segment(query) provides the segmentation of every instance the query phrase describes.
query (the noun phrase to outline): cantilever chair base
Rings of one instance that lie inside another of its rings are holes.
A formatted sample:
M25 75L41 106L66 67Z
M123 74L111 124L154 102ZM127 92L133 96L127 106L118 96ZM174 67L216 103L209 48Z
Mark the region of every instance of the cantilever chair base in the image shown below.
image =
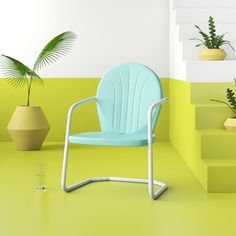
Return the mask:
M86 179L78 183L68 187L64 187L64 191L69 192L82 187L88 184L96 182L110 181L117 182L136 183L144 184L148 184L149 183L147 179L130 178L114 177L95 177L97 178L92 178ZM154 180L153 183L155 185L159 187L159 189L151 196L153 199L157 199L168 187L167 184Z

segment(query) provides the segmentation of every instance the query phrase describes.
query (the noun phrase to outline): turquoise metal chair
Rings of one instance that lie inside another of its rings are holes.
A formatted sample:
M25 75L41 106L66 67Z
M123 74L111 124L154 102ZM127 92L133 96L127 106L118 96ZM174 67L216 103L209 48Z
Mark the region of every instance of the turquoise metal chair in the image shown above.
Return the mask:
M133 183L143 183L148 184L149 194L153 200L160 196L167 188L167 184L154 180L153 175L153 143L155 139L154 131L160 112L162 104L167 101L167 98L163 98L161 84L157 75L150 69L144 65L132 63L127 63L115 67L108 72L101 80L98 87L96 97L92 97L75 103L71 107L68 114L66 133L62 174L62 189L67 192L74 190L90 183L104 181L128 182ZM142 146L147 145L148 149L148 179L139 179L115 177L110 177L90 178L82 181L71 186L66 186L67 167L69 143L93 145L116 146ZM92 101L96 101L101 130L100 132L90 132L86 133L70 134L72 115L75 109ZM155 193L154 189L155 185L160 187Z

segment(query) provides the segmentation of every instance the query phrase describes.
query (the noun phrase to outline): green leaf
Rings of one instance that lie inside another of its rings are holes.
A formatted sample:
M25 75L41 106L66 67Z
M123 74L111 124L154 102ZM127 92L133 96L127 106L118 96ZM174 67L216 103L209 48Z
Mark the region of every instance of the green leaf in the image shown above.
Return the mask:
M43 49L39 55L34 65L34 69L32 70L38 70L58 60L63 56L67 54L71 49L76 38L76 36L73 32L69 31L63 32L65 33L60 34L51 40Z
M234 93L233 90L228 88L226 92L226 97L231 107L235 110L236 110L236 98Z
M28 85L28 79L31 78L33 83L35 83L37 85L41 85L43 84L43 80L32 70L24 64L21 62L11 57L5 55L1 55L1 73L2 75L12 86L17 87L21 86Z
M210 49L212 48L212 44L209 36L204 32L203 32L199 26L195 25L196 29L198 29L199 34L202 36L204 43L205 46Z
M229 106L231 105L226 102L219 100L214 99L210 99L210 101L221 103L226 105L226 107L227 105L229 109L234 113L234 114L236 118L236 111L233 107Z
M227 45L231 47L230 48L234 51L236 50L234 48L229 42L225 41L221 44L223 45Z
M209 21L208 27L209 25L209 32L211 40L212 46L214 48L216 48L215 42L216 38L216 33L214 20L212 16L210 16L209 19L208 23Z
M196 44L195 47L199 47L205 44L199 43L201 44Z

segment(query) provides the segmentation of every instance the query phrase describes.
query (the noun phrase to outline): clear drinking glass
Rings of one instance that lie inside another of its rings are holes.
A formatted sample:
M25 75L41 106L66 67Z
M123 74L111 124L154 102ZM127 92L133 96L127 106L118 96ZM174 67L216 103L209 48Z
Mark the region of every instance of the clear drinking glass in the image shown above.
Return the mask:
M46 191L46 167L44 163L37 163L36 166L36 183L35 181L36 186L36 190L41 191Z

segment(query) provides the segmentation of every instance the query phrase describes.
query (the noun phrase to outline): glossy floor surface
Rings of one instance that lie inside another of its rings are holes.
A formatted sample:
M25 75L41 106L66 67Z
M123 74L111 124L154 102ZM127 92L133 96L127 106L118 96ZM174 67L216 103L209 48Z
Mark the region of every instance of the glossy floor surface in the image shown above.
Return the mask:
M0 184L1 188L0 199L0 236L7 236L101 236L186 236L209 236L236 235L236 194L207 194L169 143L161 143L155 144L155 174L157 179L168 183L169 189L158 200L154 201L149 198L146 185L108 182L90 184L83 188L69 193L64 193L60 187L63 147L63 143L46 143L41 151L23 152L16 151L13 143L1 143L0 144ZM72 146L70 154L69 172L70 176L68 182L73 183L80 179L92 176L120 176L145 178L147 173L146 147L130 148L112 148L84 146ZM36 163L46 163L46 176L47 192L39 192L35 190L35 167Z

